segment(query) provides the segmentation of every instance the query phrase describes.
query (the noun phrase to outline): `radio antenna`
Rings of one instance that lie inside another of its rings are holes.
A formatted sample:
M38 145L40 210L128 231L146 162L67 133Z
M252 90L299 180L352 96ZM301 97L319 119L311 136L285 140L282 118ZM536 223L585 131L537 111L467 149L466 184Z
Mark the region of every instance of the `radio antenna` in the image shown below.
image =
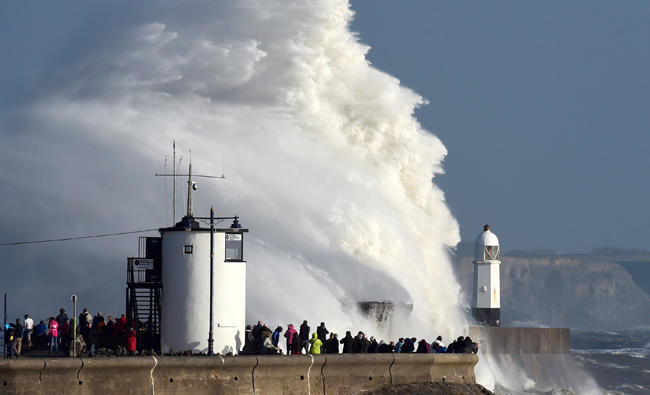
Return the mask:
M175 147L175 140L173 143L173 149L174 165L172 174L164 174L156 173L155 176L167 177L168 176L173 178L173 220L172 227L175 223L176 214L175 216L176 200L176 176L188 176L188 182L187 208L186 217L192 217L192 190L197 190L198 186L192 177L199 178L226 179L225 175L218 176L204 175L198 174L192 175L191 149L190 152L190 160L188 168L188 174L177 174L176 171L175 159L176 155ZM179 165L180 167L180 160Z
M175 223L175 221L176 197L176 149L175 140L173 140L173 189L172 220L172 227Z

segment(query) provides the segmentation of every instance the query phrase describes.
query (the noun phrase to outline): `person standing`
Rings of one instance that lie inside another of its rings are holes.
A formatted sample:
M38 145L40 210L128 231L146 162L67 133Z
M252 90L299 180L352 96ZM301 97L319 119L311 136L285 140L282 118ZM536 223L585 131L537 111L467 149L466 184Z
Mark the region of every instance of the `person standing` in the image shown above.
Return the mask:
M302 345L300 337L298 332L296 330L293 335L293 338L291 346L291 355L301 355L302 353Z
M262 331L262 346L258 352L258 354L263 355L278 355L278 350L277 346L273 343L271 331Z
M12 345L12 349L17 359L20 358L22 343L24 331L24 327L21 323L21 321L18 317L16 320L13 340Z
M32 318L31 318L29 314L25 314L24 319L25 317L24 325L23 344L24 342L26 348L31 351L32 345L32 337L34 326L34 322Z
M339 352L339 341L336 334L332 333L330 333L330 337L325 343L325 353L328 354L338 354Z
M260 320L252 330L252 333L253 339L257 340L261 340L263 331L264 325L261 320Z
M131 326L126 337L126 347L128 352L130 356L134 356L136 354L137 350L137 343L135 327Z
M404 344L404 338L399 338L399 339L396 345L395 344L394 352L396 353L400 353Z
M410 353L414 352L415 348L415 346L416 338L405 338L404 343L402 347L400 352L403 353Z
M310 328L308 324L307 320L304 320L300 327L300 331L299 334L301 341L301 345L303 349L304 347L305 353L309 353Z
M368 350L369 353L376 353L378 348L379 344L373 336L370 337L370 342Z
M114 326L113 335L114 340L116 345L123 346L126 344L127 328L127 322L126 315L122 314L120 318L116 322ZM134 337L135 339L135 334Z
M64 308L61 308L60 310L60 314L56 317L56 321L59 323L59 327L64 319L69 319L69 318Z
M244 346L245 348L252 339L252 330L251 325L246 325L245 330Z
M90 322L92 323L93 318L91 314L89 312L87 308L84 308L82 312L79 316L79 324L81 328L87 327L86 326L89 321Z
M283 328L279 326L278 326L273 333L271 338L273 346L276 348L278 347L279 341L279 337L282 332Z
M42 349L46 348L48 344L47 333L47 326L43 320L41 320L39 324L36 326L35 333L35 342L36 346L38 349Z
M322 321L320 325L317 329L318 338L323 342L323 345L325 343L327 339L327 334L330 332L326 329L324 321L323 323Z
M94 357L95 350L95 346L97 341L97 336L95 328L92 326L92 322L87 322L85 327L82 327L81 334L83 338L86 345L86 349L89 357Z
M59 322L58 333L60 347L65 355L69 355L69 345L72 340L72 335L73 329L72 331L74 325L73 322L69 322L67 318L64 318L60 324Z
M395 348L395 345L393 341L392 341L388 344L383 341L385 340L381 340L377 349L377 353L393 353Z
M108 314L106 318L107 318L106 326L104 332L103 336L104 334L103 345L106 347L110 347L110 348L114 347L115 343L114 337L113 333L114 333L115 320L114 320L112 315Z
M351 336L351 332L350 331L346 331L346 336L342 339L340 340L340 344L344 344L343 345L342 353L352 353L353 351L352 347L354 342L354 338Z
M93 327L97 328L99 321L104 321L104 318L102 313L100 312L98 312L96 316L93 317L92 322Z
M367 338L365 334L362 332L361 331L360 348L359 353L368 353L370 342Z
M4 330L4 342L5 342L4 346L7 352L9 358L11 359L13 354L13 341L14 337L15 329L14 325L10 323L6 323Z
M312 338L308 342L312 345L310 347L309 354L313 355L317 355L321 354L321 348L322 344L323 344L319 338L318 339L317 333L313 333Z
M58 328L61 328L62 325L64 320L69 320L69 318L64 308L60 308L60 313L56 318L56 320L58 324ZM60 336L58 337L57 338L57 342L60 342L62 337Z
M288 328L286 332L285 331L284 336L286 339L286 345L287 355L288 355L292 354L294 337L297 333L297 332L294 328L294 324L288 324Z
M359 331L358 334L354 340L352 344L352 353L366 353L368 352L369 342L362 331Z
M426 341L424 338L419 341L418 346L415 352L418 353L430 353L430 346Z
M59 349L58 339L59 341L58 333L59 323L53 318L55 317L50 317L48 326L49 336L49 343L50 353L53 353L54 350L57 350L54 352L58 353Z

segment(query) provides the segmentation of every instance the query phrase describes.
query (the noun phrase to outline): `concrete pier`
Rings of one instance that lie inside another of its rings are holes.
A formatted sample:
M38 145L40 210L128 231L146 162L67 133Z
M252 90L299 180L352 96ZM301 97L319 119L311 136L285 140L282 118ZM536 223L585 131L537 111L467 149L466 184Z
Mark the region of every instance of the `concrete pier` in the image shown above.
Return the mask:
M484 327L470 327L470 337L475 341L479 341L481 353L490 354L570 354L570 328L540 328L518 327L494 327L486 326Z
M467 384L475 384L474 368L479 358L472 354L339 354L335 355L200 357L145 357L0 360L0 393L7 394L95 394L100 393L115 394L119 393L158 394L241 394L348 394L380 389L386 385L440 382Z
M505 372L509 371L512 376L521 377L521 381L527 380L529 384L535 391L550 392L565 389L580 393L590 393L585 388L586 384L594 381L575 363L570 350L570 328L489 327L470 327L470 334L471 338L480 343L479 352L481 364L486 364Z

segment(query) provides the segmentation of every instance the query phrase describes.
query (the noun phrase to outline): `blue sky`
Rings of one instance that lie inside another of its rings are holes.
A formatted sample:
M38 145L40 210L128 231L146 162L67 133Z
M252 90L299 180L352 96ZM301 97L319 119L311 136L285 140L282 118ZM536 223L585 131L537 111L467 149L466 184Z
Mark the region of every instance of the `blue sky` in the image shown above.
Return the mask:
M417 1L351 0L356 16L352 28L371 48L370 61L431 101L416 113L425 128L440 137L450 151L444 165L446 173L437 180L447 195L447 201L461 225L462 239L473 239L485 223L490 223L501 238L505 250L520 248L550 248L559 251L587 251L599 245L648 248L650 150L650 1L548 1L540 2L502 1L479 2L459 1Z

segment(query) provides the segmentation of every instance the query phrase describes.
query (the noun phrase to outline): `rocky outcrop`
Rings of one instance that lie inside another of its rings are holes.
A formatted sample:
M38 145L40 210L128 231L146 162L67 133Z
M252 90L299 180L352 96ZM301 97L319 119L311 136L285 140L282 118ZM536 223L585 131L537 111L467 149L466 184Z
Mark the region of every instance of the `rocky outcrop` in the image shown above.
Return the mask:
M629 273L620 265L603 258L568 256L517 257L518 256L502 256L501 275L501 316L503 324L509 325L527 322L537 325L562 326L577 328L621 329L650 324L650 297L647 292L640 288ZM471 257L461 257L456 259L457 276L467 297L468 305L471 297L473 265Z
M366 392L369 395L426 395L436 394L445 395L450 394L455 395L478 394L494 394L484 387L478 384L459 384L440 382L436 382L434 383L406 384L394 385L390 385L374 391Z

